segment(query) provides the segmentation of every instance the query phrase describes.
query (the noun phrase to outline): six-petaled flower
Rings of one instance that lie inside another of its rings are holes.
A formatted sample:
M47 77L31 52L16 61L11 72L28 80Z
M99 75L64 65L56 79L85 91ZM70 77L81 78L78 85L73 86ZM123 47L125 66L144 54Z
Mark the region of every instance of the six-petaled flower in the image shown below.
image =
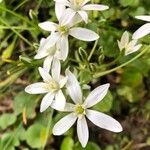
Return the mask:
M86 119L87 118L97 126L114 132L120 132L122 131L122 127L119 122L114 119L111 117L103 113L94 110L88 109L90 108L102 100L108 92L109 84L105 84L98 87L91 92L85 100L82 99L84 99L79 83L74 75L68 70L66 70L66 75L68 79L66 85L69 94L71 98L75 104L70 103L66 103L66 104L65 108L61 110L56 107L52 105L52 107L60 111L64 111L69 112L71 113L67 115L55 124L53 130L53 134L56 135L61 135L65 133L68 129L72 127L72 126L77 120L77 132L78 138L82 146L85 147L88 141L89 137L89 132Z
M53 60L52 68L52 72L51 70L52 76L44 69L40 67L39 70L39 72L42 78L43 78L43 82L38 82L30 85L25 88L25 91L30 94L46 94L42 100L41 104L40 109L41 112L45 111L47 108L53 104L56 107L62 109L65 107L66 101L65 97L62 91L62 89L66 83L67 79L67 77L64 77L60 75L60 62L56 59Z

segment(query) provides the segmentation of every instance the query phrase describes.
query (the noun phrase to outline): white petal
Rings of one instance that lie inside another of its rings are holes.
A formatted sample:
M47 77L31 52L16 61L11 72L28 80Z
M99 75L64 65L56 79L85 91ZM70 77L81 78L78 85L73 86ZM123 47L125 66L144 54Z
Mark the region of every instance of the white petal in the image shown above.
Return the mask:
M56 44L55 46L53 42L56 42L55 39L53 40L50 38L56 38L54 37L58 35L58 34L53 35L55 36L52 35L51 35L47 38L46 39L44 38L41 39L39 48L37 54L34 58L35 59L40 59L45 57L49 55L53 56L55 54L56 50ZM58 38L57 36L56 41Z
M108 89L110 85L111 84L105 84L103 85L102 85L93 90L88 96L85 101L84 104L86 108L89 108L93 106L99 102L104 98L108 91Z
M129 33L126 31L125 31L122 36L121 39L120 43L122 48L125 48L126 46L129 42Z
M142 46L142 44L139 44L135 46L132 52L132 53L138 51Z
M101 128L109 130L113 132L121 132L123 130L121 125L118 121L107 115L103 113L91 110L87 110L87 115L86 115L88 119L92 122L97 126Z
M82 147L86 147L89 137L89 132L86 120L84 116L82 118L78 118L77 125L77 132L78 138L82 146Z
M56 108L56 110L63 110L65 106L66 102L66 100L64 96L64 95L60 89L56 94L55 97L55 99L53 103L53 108Z
M49 92L48 89L44 88L46 87L46 84L42 82L37 82L39 83L35 83L30 85L25 88L25 92L26 92L30 94L41 94Z
M49 56L45 58L43 65L43 69L45 69L49 74L50 68L51 70L51 65L53 58L52 56Z
M62 76L60 76L60 81L59 82L60 88L65 87L63 86L67 83L67 79L69 78Z
M75 111L76 105L70 103L66 103L64 108L61 109L59 108L55 105L55 101L53 101L51 105L52 108L58 111L63 112L71 112Z
M65 112L71 112L75 111L76 106L75 105L70 103L66 103L64 108L61 109L57 107L57 104L56 106L55 101L53 101L51 105L52 108L58 111Z
M73 112L75 110L76 106L75 105L70 103L66 103L64 108L62 109L58 109L57 105L56 107L54 100L51 105L52 108L59 111L66 112Z
M126 48L127 49L132 50L136 44L137 44L138 40L134 40L130 41Z
M60 20L59 20L61 25L67 25L72 19L75 15L76 13L73 9L67 8L69 9L66 9L64 13L61 17Z
M63 60L64 62L68 56L69 49L68 36L62 36L60 43L60 53L61 57Z
M123 51L121 50L125 48L124 47L119 40L117 40L118 46L120 51Z
M134 46L132 50L128 51L125 51L125 55L128 55L137 51L142 47L142 44L137 44L139 45Z
M150 23L147 23L142 26L136 31L134 32L136 33L134 33L132 38L134 39L138 39L143 37L149 34L150 34Z
M95 10L102 11L110 8L106 5L90 4L88 4L82 7L83 10Z
M57 33L51 33L51 35L46 38L44 45L42 49L48 50L48 49L53 47L55 45L59 38L60 38L59 33L55 32Z
M75 110L76 106L76 105L70 103L66 103L66 104L63 110L65 112L73 112Z
M82 93L81 88L78 81L77 80L74 74L72 73L68 70L67 69L65 73L68 78L66 85L68 92L70 96L74 102L74 103L79 104L77 103L82 103Z
M47 22L43 22L38 24L40 28L46 31L55 31L57 27L57 24L54 23L49 21L45 21Z
M72 113L68 115L63 118L54 125L53 130L54 131L52 131L54 135L60 135L64 134L68 129L69 131L69 127L70 129L71 127L75 122L77 118L74 114L75 113Z
M57 49L54 56L56 59L63 60L63 58L59 47L58 44L56 44ZM61 43L59 42L61 41L58 42L56 43ZM61 44L59 44L59 45L60 45ZM62 53L63 53L63 52L62 51Z
M64 14L65 9L65 5L61 3L56 2L55 5L55 13L58 20L60 20L61 16Z
M146 15L141 15L143 16L138 16L134 17L141 20L150 22L150 16Z
M81 17L85 22L86 24L88 21L88 14L84 11L78 11L78 12Z
M49 93L47 94L46 94L42 100L40 107L40 112L42 112L46 110L51 104L54 98L54 94L50 93Z
M46 49L44 49L45 44L46 40L47 39L43 38L40 40L40 45L36 55L34 58L35 59L40 59L46 57L48 54Z
M73 27L75 28L70 29L70 33L69 34L74 37L80 40L87 41L94 41L98 39L99 37L99 35L95 33L95 32L88 29L77 27Z
M59 82L60 74L61 66L60 62L57 58L53 58L52 69L52 75L53 79L54 79Z
M82 20L81 16L77 13L76 14L73 18L68 25L70 27L71 27L81 22L82 22Z
M46 82L48 83L51 82L52 79L48 72L44 69L40 67L39 68L39 72L45 83Z

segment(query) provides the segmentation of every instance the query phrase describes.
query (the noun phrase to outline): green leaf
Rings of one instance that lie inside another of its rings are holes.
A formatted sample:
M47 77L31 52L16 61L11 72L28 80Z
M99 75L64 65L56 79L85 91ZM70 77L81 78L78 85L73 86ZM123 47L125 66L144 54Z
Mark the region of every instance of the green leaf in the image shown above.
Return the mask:
M0 128L5 129L16 122L17 119L15 115L13 114L3 114L0 118Z
M138 6L140 1L138 0L120 0L120 4L125 7L128 6L134 6L132 7Z
M16 131L15 137L18 137L19 140L24 141L26 138L26 131L24 127L22 126L18 126L20 127L15 128L15 133Z
M137 9L135 10L133 9L130 13L130 15L134 17L134 16L143 15L147 12L144 11L146 11L144 7L137 7Z
M14 136L14 132L10 132L12 133L7 133L2 136L1 138L0 145L0 149L3 150L15 150L15 146L18 146L20 144L18 138L19 137Z
M122 76L121 84L126 85L130 87L134 87L133 88L140 86L143 82L143 77L139 70L138 70L134 67L130 67L128 68L124 71L124 72Z
M6 79L1 82L0 83L0 90L3 88L9 87L9 85L10 85L15 81L19 78L18 77L22 75L26 70L26 68L25 68L21 70L20 70L15 73L12 74L6 78Z
M110 91L109 91L102 101L101 101L93 107L95 109L101 112L109 112L111 110L113 102L113 98Z
M105 149L106 150L114 150L113 146L112 145L108 145Z
M117 91L120 96L124 96L129 102L133 102L134 100L132 92L132 89L131 88L127 86L125 86L118 88Z
M40 148L45 144L46 134L46 129L43 125L39 124L33 124L33 125L29 127L26 133L26 138L27 144L31 146L33 148Z
M3 51L2 55L2 59L7 59L11 57L13 51L15 46L16 38L14 38L13 42Z
M72 138L70 137L65 137L62 142L61 147L60 149L63 150L73 150L74 142Z
M82 148L81 144L79 142L75 145L74 150L101 150L101 149L96 143L92 142L88 142L87 146L84 148Z
M89 83L87 82L91 81L92 77L92 75L90 71L88 70L84 70L86 69L82 70L81 69L80 76L80 82L85 83Z
M18 115L24 112L26 116L26 118L33 118L35 115L35 108L39 99L40 98L35 95L31 95L24 92L20 92L15 98L14 105L15 114Z
M121 86L121 87L117 89L117 91L120 96L124 96L130 103L134 103L139 101L140 100L144 97L145 93L144 89L142 87L138 88L134 88L127 86Z
M101 43L103 46L102 53L103 55L108 57L112 57L116 58L120 52L118 48L118 45L114 41L118 40L114 37L116 36L116 32L112 30L108 30L107 32L102 33L101 38ZM106 41L108 42L106 45Z

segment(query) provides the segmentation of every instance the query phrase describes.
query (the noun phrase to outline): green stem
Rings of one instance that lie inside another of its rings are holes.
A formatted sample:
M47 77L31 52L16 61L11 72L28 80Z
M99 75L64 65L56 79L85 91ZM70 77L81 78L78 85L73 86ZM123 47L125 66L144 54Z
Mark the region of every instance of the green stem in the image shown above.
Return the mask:
M22 2L14 8L14 12L15 11L22 6L30 0L25 0Z
M26 27L22 26L11 26L11 29L24 30L35 30L35 28ZM1 25L0 24L0 29L10 29L10 27L5 26Z
M35 9L35 11L39 11L38 10L43 0L39 0L39 1Z
M10 33L1 41L0 48L0 52L2 49L2 47L3 43L7 42L7 41L13 34L14 33Z
M31 43L25 38L17 31L14 29L6 22L0 18L0 22L1 22L11 29L11 30L23 40L30 46L33 47L33 44Z
M125 66L126 66L140 57L147 51L150 49L150 46L147 47L143 49L145 50L142 51L134 57L128 61L122 64L121 65L109 70L102 72L97 73L93 75L94 78L98 78L102 76L106 75L115 71Z
M46 130L46 134L45 141L42 147L42 150L44 150L49 136L49 131L51 126L52 118L54 110L52 108L51 113L47 126Z
M92 49L89 55L88 60L89 62L95 50L98 43L98 40L96 40Z
M102 65L101 69L103 67L109 67L113 65L120 59L121 55L119 55L116 59L109 63L105 65Z
M0 10L5 11L15 16L20 19L33 26L36 28L37 28L37 26L29 20L23 16L20 15L2 6L0 6Z
M131 147L133 143L133 141L131 141L128 143L127 144L124 148L121 149L123 150L127 150L131 149Z

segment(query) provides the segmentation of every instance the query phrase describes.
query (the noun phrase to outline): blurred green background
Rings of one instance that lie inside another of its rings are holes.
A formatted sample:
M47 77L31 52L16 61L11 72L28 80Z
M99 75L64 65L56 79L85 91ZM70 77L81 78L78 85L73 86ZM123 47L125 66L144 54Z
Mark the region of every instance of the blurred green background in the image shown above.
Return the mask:
M115 134L96 127L89 121L90 137L89 142L85 150L150 150L150 63L150 50L140 57L128 65L109 74L96 77L94 74L108 70L126 62L136 56L139 52L126 56L122 56L117 59L120 54L117 44L117 41L125 30L129 31L131 34L144 24L144 21L140 21L134 18L137 15L150 15L150 0L92 0L93 3L100 3L108 5L111 9L101 12L90 12L89 23L85 25L82 23L79 25L95 31L101 36L96 46L96 49L89 62L88 57L94 43L90 43L82 42L70 37L70 48L69 57L62 65L62 74L67 66L71 66L78 73L78 77L82 85L86 84L90 85L92 89L97 86L104 83L109 82L111 85L110 91L103 101L95 106L96 110L110 114L122 124L124 131L119 134ZM48 150L82 150L77 138L75 126L70 130L64 136L56 137L51 134L51 130L53 126L63 115L49 109L42 113L39 112L39 106L41 101L42 95L30 95L24 92L24 88L30 84L41 80L38 71L38 67L42 65L42 60L38 61L33 59L39 45L40 37L47 37L49 33L43 31L38 27L38 23L44 21L49 20L57 22L54 10L54 0L0 0L0 150ZM150 36L147 36L139 41L147 48L150 44ZM51 127L47 126L49 121L51 121Z

